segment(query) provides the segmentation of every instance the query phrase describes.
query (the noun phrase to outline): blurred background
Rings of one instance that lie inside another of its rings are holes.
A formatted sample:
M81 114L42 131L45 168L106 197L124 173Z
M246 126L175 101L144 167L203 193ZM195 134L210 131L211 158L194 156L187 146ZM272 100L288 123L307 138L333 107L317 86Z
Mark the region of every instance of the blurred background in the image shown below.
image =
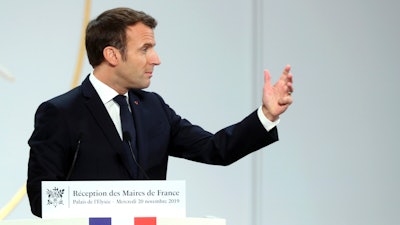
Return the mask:
M79 62L81 33L85 12L93 18L105 10L122 6L144 11L156 18L159 24L155 31L158 51L162 64L156 68L149 90L161 94L167 103L182 116L212 132L239 121L260 106L264 68L271 71L273 81L277 80L286 64L292 64L295 86L294 103L282 117L279 126L280 141L244 158L229 167L210 166L174 158L170 159L168 175L169 180L187 180L187 217L219 217L227 219L227 225L322 225L350 225L400 224L400 184L399 145L400 109L397 88L400 78L398 66L400 62L400 2L393 0L288 0L272 1L268 0L138 1L129 0L53 1L0 0L0 90L1 96L0 119L0 175L1 183L0 206L3 210L25 183L29 150L27 143L33 129L33 118L37 107L42 102L71 89ZM23 195L22 200L5 219L32 219L27 198ZM79 84L92 70L84 56L82 71L78 71Z

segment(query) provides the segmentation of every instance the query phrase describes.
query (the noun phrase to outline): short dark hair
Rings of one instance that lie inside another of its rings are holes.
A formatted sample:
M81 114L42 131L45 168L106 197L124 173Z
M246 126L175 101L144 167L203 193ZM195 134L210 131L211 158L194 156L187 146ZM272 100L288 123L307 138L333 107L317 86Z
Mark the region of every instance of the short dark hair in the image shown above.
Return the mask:
M129 8L116 8L105 11L96 18L90 21L86 29L86 37L85 42L89 63L94 67L100 65L104 60L103 51L105 47L112 46L120 50L123 59L126 59L126 30L128 26L134 25L139 22L153 29L157 26L157 21L149 15L141 11L137 11Z

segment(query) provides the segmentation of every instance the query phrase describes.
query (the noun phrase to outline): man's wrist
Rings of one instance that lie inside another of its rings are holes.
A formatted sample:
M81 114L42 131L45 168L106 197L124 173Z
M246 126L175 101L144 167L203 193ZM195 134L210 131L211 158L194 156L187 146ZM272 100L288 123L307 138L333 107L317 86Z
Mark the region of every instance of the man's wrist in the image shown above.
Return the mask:
M261 123L267 131L269 131L279 124L280 120L279 117L275 118L275 120L272 120L267 117L264 113L263 108L264 107L260 106L257 111L257 114L259 119Z
M264 115L269 121L273 122L279 119L279 116L275 116L270 113L266 108L267 107L261 106L262 110L262 111Z

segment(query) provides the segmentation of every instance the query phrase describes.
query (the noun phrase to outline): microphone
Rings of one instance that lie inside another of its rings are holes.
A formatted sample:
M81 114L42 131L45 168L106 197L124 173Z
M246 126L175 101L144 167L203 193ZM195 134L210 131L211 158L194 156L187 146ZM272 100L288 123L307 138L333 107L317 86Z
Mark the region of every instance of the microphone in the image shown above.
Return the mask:
M133 151L131 140L131 136L129 132L128 131L124 131L123 134L123 140L127 142L133 159L135 163L138 167L147 180L150 180L149 176L147 174L141 165L139 164Z
M74 157L71 164L69 171L66 178L66 181L70 180L70 178L71 176L76 163L77 158L80 148L81 141L83 134L84 133L80 133L78 136L77 146L75 152Z

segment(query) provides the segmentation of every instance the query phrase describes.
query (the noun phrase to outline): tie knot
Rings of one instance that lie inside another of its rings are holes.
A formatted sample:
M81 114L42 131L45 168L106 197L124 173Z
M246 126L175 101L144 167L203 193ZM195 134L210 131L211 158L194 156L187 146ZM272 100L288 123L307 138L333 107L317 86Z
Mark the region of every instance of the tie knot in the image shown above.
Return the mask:
M126 96L122 95L117 95L117 96L113 98L116 103L118 103L119 106L126 106L128 105L126 100Z

